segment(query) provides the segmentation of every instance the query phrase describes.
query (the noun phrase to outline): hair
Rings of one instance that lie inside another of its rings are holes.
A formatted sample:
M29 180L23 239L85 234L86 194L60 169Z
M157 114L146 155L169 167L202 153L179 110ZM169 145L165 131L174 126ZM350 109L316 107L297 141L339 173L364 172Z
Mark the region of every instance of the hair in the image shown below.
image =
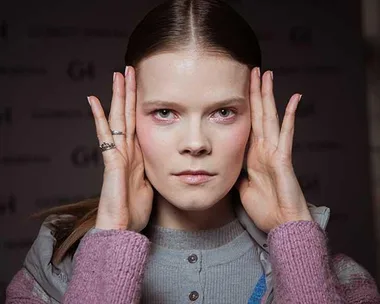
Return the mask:
M250 26L235 10L226 3L220 0L170 0L161 4L149 12L136 27L130 36L125 58L125 65L136 67L143 59L160 53L182 51L190 49L207 53L229 57L247 66L251 69L255 67L261 67L261 52L257 38ZM56 241L54 247L52 263L58 265L65 256L74 254L81 239L95 224L100 197L97 197L70 204L56 207L33 214L32 217L42 218L54 214L59 218L52 223L47 223L50 228L54 228ZM71 215L71 217L59 217L59 215Z

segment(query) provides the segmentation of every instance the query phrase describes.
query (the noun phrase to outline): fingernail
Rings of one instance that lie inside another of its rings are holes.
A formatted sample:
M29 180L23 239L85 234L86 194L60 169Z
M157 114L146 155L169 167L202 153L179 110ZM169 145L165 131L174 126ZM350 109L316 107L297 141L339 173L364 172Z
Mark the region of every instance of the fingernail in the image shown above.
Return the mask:
M115 80L116 76L116 72L114 72L113 75L113 83Z
M91 106L91 103L90 98L91 97L87 96L87 99L90 106Z
M126 66L125 71L125 76L129 75L128 74L129 68L130 67Z
M270 75L272 80L274 79L273 71L270 71Z
M261 78L261 72L259 67L256 68L256 72L259 78L260 76Z
M303 95L301 94L300 93L299 100L300 101Z

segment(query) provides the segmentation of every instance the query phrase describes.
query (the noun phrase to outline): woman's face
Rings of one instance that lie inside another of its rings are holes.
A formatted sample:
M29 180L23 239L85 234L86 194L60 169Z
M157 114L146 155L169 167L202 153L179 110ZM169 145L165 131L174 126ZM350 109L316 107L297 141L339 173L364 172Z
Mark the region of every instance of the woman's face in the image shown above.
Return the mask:
M227 57L202 54L188 51L158 54L144 60L138 65L137 82L136 131L143 155L146 174L152 185L165 200L181 210L206 210L225 197L234 185L241 171L246 147L251 130L249 96L250 72L247 67ZM186 170L205 170L212 174L206 181L193 183L184 177L180 178L177 174Z

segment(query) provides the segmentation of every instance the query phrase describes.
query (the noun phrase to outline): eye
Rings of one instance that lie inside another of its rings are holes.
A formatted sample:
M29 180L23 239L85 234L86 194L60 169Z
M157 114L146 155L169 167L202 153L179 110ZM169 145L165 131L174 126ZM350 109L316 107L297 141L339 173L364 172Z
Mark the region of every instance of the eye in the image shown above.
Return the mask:
M219 109L219 114L220 112L221 116L225 117L229 116L227 115L232 111L228 109L221 109L220 111Z
M235 114L237 113L231 109L225 108L223 108L219 110L216 112L220 114L218 115L223 118L227 118L234 115Z
M153 115L157 117L159 119L166 119L170 118L170 114L173 114L171 110L167 109L158 109L153 112Z

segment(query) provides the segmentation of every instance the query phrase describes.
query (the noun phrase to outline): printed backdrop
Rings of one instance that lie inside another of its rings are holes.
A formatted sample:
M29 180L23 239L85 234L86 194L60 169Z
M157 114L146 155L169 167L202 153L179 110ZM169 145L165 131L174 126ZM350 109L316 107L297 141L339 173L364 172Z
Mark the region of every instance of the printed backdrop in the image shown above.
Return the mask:
M27 219L29 214L41 209L80 200L100 193L103 167L101 154L98 148L94 125L86 97L92 93L100 98L108 110L110 105L112 78L113 71L124 71L123 59L130 32L148 10L161 1L93 1L89 4L78 1L53 2L45 1L3 2L0 11L0 259L0 292L4 291L11 278L19 268L38 231L40 222ZM328 233L332 252L344 252L355 259L375 276L375 250L371 201L369 152L365 94L365 69L360 24L360 1L325 1L235 0L230 2L247 20L256 31L262 46L264 70L274 70L276 99L281 118L290 96L296 91L304 94L297 115L294 151L294 166L308 201L314 204L330 206L332 212Z

